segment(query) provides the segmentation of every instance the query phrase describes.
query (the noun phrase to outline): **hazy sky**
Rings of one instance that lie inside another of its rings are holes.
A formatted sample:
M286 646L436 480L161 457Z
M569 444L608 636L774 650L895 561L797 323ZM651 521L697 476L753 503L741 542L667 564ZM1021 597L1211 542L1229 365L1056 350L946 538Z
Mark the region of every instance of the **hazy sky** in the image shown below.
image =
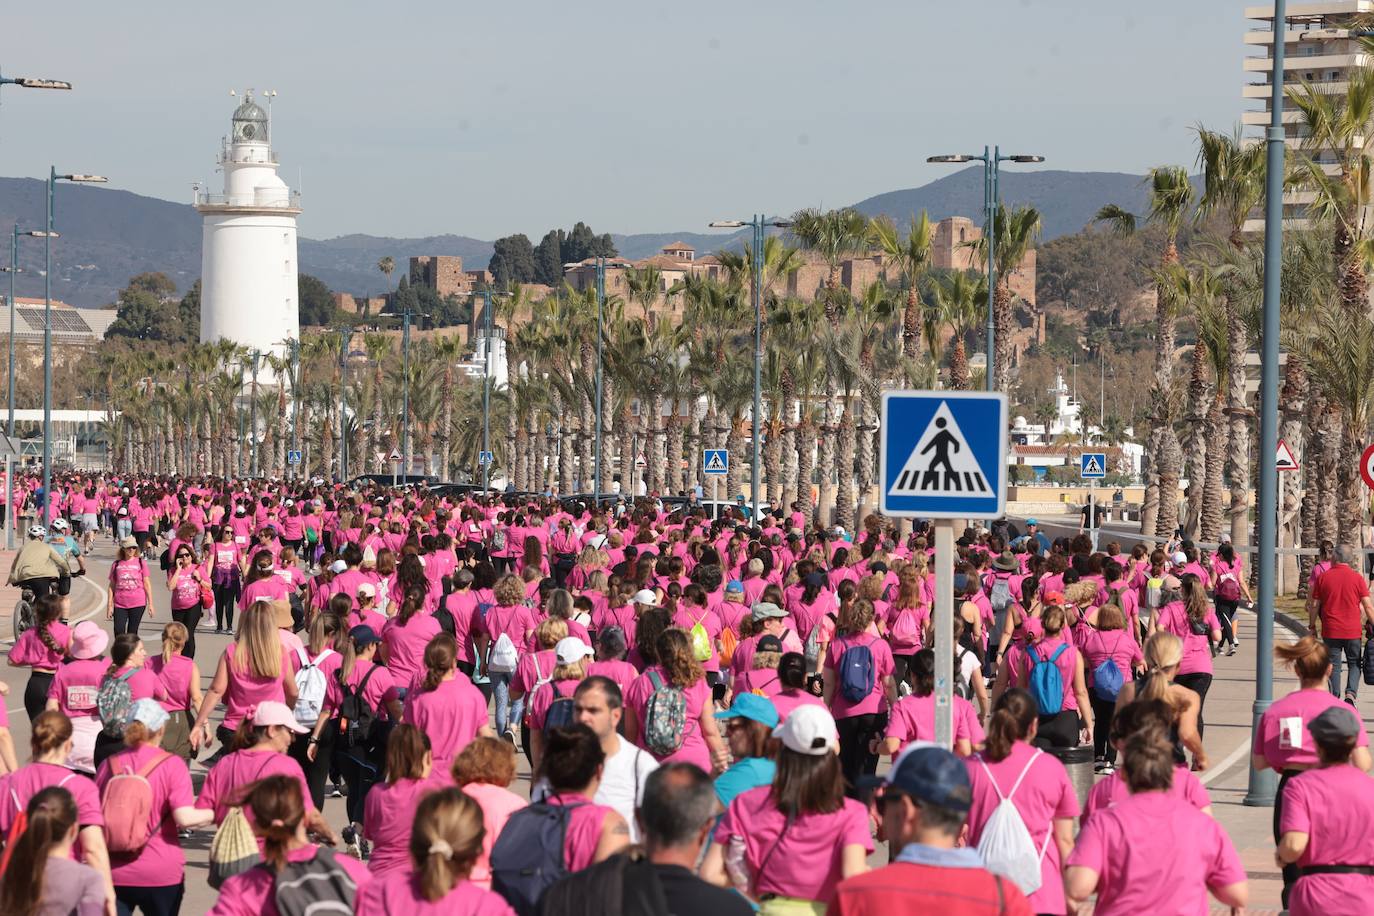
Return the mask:
M62 94L5 87L0 115L0 175L40 177L52 162L61 170L106 173L115 187L177 201L188 201L192 180L219 182L214 160L233 108L230 87L276 88L273 138L287 183L304 189L303 234L320 239L353 232L400 236L458 233L487 239L521 230L536 240L547 228L584 219L600 232L701 230L710 219L851 203L876 193L924 184L951 168L925 164L928 154L979 149L986 143L1048 156L1046 167L1127 172L1194 159L1192 124L1229 128L1242 112L1244 3L1237 0L1160 0L1146 5L1110 0L740 0L456 3L410 0L387 4L308 0L270 4L69 0L61 4L7 3L0 24L0 64L4 74L69 79L77 91Z

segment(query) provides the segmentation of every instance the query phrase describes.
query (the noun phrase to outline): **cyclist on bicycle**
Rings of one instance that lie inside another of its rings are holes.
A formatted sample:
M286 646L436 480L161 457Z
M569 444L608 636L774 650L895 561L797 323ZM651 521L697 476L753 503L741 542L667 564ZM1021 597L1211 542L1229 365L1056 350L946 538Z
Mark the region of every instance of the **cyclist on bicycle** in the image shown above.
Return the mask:
M28 538L14 559L8 578L9 584L32 590L36 599L49 594L57 580L70 575L65 557L46 542L47 530L43 525L34 525L28 529Z
M78 570L72 575L85 575L87 571L82 549L77 539L70 532L70 526L66 519L58 518L53 521L47 541L54 550L66 560L74 557L78 562ZM70 565L68 560L68 570Z

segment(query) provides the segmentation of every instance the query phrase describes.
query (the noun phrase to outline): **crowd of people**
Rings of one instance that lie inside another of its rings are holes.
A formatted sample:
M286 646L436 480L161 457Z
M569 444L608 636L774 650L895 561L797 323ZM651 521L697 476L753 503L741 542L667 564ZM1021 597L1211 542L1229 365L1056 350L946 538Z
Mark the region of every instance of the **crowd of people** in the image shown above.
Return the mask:
M10 649L9 665L30 668L23 706L31 722L30 759L20 765L4 719L0 741L0 914L177 914L184 908L188 848L204 860L217 914L656 913L874 914L922 904L950 914L1068 913L1092 899L1098 913L1207 913L1209 896L1235 910L1247 905L1246 875L1196 773L1210 765L1201 743L1214 657L1240 645L1236 608L1251 597L1246 569L1229 543L1209 557L1187 541L1158 550L1026 531L968 529L956 547L952 748L935 745L934 554L927 529L869 516L859 532L814 526L801 511L707 515L648 498L609 507L535 497L459 497L326 483L64 476L44 495L28 477L20 488L38 518L9 575L34 593L35 622ZM1282 774L1273 832L1290 913L1336 913L1374 887L1374 854L1361 839L1371 808L1368 739L1339 671L1374 604L1340 548L1312 570L1313 634L1278 650L1302 685L1267 711L1255 735L1254 764ZM69 622L70 579L105 537L116 549L108 572L106 621ZM1060 757L1090 745L1098 781L1081 799ZM218 656L197 652L197 631L230 638ZM168 605L155 608L154 576L167 585ZM326 799L342 795L342 815L326 817Z

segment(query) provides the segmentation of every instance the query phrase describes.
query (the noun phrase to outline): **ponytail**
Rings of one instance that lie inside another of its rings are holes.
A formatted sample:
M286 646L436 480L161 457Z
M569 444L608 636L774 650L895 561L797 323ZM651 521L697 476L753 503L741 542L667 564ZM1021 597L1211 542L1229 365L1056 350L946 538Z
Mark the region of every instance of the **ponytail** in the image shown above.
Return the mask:
M428 692L435 690L455 668L457 651L456 641L452 635L441 632L432 639L426 647L423 658L426 671L421 690Z
M476 801L455 786L426 795L417 808L410 836L410 853L420 897L431 903L443 900L456 885L467 878L481 853L485 831L482 810Z
M1205 590L1199 578L1194 574L1186 574L1181 578L1182 592L1186 605L1187 615L1191 624L1203 624L1209 609L1209 604Z
M264 864L275 874L280 872L287 862L288 845L306 814L299 780L290 776L278 775L262 779L248 788L245 805L252 810L254 824L263 841L262 856Z
M1000 697L987 724L986 733L987 739L984 754L991 761L998 762L1008 757L1015 742L1026 738L1038 717L1039 710L1030 693L1020 688L1011 688Z
M34 916L42 902L45 869L51 850L64 841L77 822L77 809L70 791L60 787L48 787L31 796L26 809L27 827L8 851L9 863L0 881L0 912L13 916Z
M1172 633L1160 629L1146 641L1144 655L1148 670L1144 685L1137 693L1137 699L1163 701L1168 703L1169 670L1177 667L1182 659L1182 644L1180 639Z
M1274 651L1275 656L1293 670L1302 681L1314 681L1324 679L1330 663L1329 652L1325 644L1309 633L1295 643L1275 646Z
M62 597L55 594L48 594L34 602L37 619L37 637L44 647L54 654L66 655L66 649L57 643L51 632L51 625L59 620L62 614Z

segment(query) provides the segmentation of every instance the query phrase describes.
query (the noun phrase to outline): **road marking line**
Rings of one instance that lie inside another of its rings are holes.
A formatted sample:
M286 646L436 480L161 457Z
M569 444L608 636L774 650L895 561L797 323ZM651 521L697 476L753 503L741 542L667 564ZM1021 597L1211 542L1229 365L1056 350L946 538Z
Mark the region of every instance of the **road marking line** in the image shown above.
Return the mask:
M1227 757L1200 776L1199 781L1205 786L1223 774L1250 750L1251 744L1249 740L1236 747Z
M73 583L82 583L96 590L99 600L96 606L90 611L70 621L73 624L87 620L103 611L108 601L108 596L105 591L97 586L86 577L73 577ZM15 708L8 708L7 712L14 713L25 711L25 706L21 704Z

